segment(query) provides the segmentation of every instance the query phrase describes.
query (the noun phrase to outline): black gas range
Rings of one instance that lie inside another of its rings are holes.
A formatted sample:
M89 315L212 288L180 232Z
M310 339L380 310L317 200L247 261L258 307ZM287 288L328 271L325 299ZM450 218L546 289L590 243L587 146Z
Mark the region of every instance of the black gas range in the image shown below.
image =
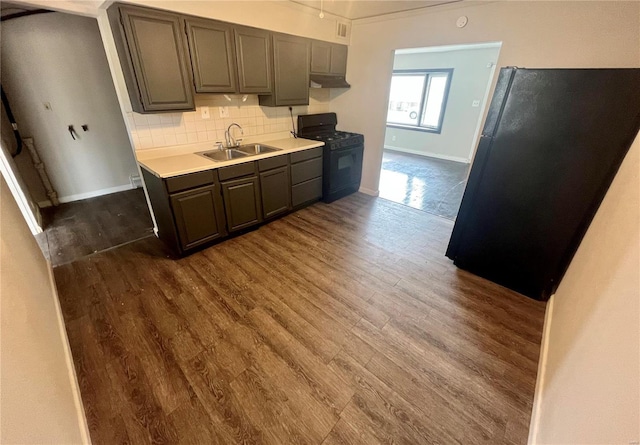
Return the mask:
M337 119L336 113L321 113L323 114L298 115L298 135L303 138L319 140L325 143L323 157L323 202L331 202L358 190L360 186L364 145L364 136L360 134L340 131L336 131Z

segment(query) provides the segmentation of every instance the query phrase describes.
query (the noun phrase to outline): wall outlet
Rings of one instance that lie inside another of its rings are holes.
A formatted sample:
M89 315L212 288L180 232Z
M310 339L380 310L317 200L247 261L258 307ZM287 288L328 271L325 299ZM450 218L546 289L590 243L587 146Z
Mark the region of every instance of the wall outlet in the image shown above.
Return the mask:
M202 119L210 119L210 112L209 107L201 107L201 115Z
M221 118L226 118L230 117L229 112L229 107L225 106L223 107L219 107L219 114Z
M480 100L473 100L472 105L472 107L479 107L480 105Z
M392 138L391 138L394 143L396 140L396 136L394 135L392 135Z

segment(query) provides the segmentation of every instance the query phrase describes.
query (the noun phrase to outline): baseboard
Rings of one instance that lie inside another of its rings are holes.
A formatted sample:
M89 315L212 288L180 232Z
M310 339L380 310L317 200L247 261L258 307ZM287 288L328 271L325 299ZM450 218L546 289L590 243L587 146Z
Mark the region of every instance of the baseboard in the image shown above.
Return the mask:
M553 315L554 301L555 296L552 295L547 304L545 315L541 345L536 382L532 412L528 440L528 445L537 445L538 441L538 435L540 412L543 397L542 392L544 388L545 381L549 342L549 337Z
M466 158L444 155L443 154L429 153L422 151L392 146L388 145L384 145L384 149L399 152L433 158L446 160L468 164L470 163L470 160Z
M365 194L376 197L379 196L379 191L377 190L373 190L368 188L362 187L360 187L358 191Z
M63 344L65 359L69 374L70 385L73 393L74 402L76 409L77 419L83 445L91 445L91 440L87 421L81 397L79 384L73 360L70 346L67 335L54 276L51 264L47 259L50 284L52 290L59 332Z
M62 203L66 203L96 197L128 190L132 190L134 187L130 184L124 184L124 185L103 189L93 191L79 194L63 196L59 197L59 201Z

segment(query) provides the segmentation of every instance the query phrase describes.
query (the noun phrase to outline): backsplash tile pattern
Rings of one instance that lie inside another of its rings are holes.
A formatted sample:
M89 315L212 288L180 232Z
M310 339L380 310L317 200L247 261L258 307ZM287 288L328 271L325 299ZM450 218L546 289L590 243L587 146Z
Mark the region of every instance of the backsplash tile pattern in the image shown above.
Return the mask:
M258 96L249 94L243 103L241 95L229 96L230 102L222 95L196 95L196 111L179 113L140 114L133 112L128 113L128 117L133 141L136 150L194 143L224 141L224 132L231 123L237 123L243 128L244 136L253 136L291 130L291 118L288 107L262 107L258 105ZM330 99L329 90L311 90L309 106L293 106L294 121L297 127L297 115L328 112ZM230 117L220 118L219 107L228 107ZM209 107L210 119L202 119L201 108L205 106ZM233 133L238 138L238 130Z

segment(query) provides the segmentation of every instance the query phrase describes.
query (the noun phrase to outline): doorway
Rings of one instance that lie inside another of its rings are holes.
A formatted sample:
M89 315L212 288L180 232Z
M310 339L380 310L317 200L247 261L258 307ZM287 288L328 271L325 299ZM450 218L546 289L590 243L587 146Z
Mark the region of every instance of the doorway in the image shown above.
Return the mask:
M395 51L387 113L387 119L379 191L380 197L452 220L456 217L462 198L481 126L481 122L489 95L501 45L500 41L487 43L422 48L400 49Z
M14 135L3 132L3 152L10 152L11 162L7 163L24 202L36 207L35 216L42 214L42 234L37 234L39 227L31 227L45 254L55 266L133 239L152 234L152 222L139 181L138 170L114 86L96 18L42 10L20 10L22 6L2 2L1 68L2 88L7 97L6 106L18 130L15 136L23 150L11 150L8 142Z

